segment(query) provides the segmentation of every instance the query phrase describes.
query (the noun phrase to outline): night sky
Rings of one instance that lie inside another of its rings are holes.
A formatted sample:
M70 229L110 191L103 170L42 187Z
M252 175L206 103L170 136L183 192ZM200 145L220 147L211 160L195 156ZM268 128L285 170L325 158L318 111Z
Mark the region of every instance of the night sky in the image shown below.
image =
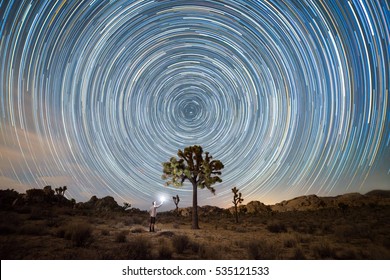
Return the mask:
M390 106L389 95L390 21L389 0L321 0L192 1L188 0L162 1L49 1L0 1L0 189L12 188L20 192L33 188L68 186L66 197L86 202L93 194L99 197L110 195L120 204L125 201L143 210L162 195L170 200L165 209L175 208L171 196L178 194L181 199L179 206L190 206L192 197L192 187L186 183L182 188L164 187L161 164L186 146L199 145L225 165L222 175L223 183L215 184L216 196L207 190L198 191L199 205L231 206L232 195L231 188L235 186L243 193L244 203L255 199L270 204L302 195L332 196L350 192L365 193L374 189L390 189Z

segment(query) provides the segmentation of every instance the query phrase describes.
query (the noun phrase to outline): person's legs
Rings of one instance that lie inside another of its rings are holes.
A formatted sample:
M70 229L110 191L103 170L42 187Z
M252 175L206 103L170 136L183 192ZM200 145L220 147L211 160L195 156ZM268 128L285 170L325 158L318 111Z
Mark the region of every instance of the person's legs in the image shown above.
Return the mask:
M150 231L153 232L154 232L155 218L156 217L151 217Z
M153 226L154 222L154 217L150 217L149 231L152 232L154 228L154 224Z

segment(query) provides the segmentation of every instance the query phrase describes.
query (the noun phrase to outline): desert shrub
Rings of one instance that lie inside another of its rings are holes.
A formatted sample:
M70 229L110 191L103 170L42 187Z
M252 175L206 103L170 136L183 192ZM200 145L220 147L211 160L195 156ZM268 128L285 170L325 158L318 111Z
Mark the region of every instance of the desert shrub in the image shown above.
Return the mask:
M325 222L321 224L321 230L323 234L330 234L334 232L331 224L329 223Z
M145 219L143 217L137 216L134 216L130 217L124 220L124 224L127 226L138 225L142 225L142 223L143 223Z
M189 247L192 251L193 252L197 254L198 254L201 249L201 247L202 247L200 243L193 241L191 243L190 241Z
M281 248L277 244L269 242L265 240L253 240L255 241L248 242L246 247L249 259L264 260L282 259L281 258L281 252L282 252Z
M355 248L345 248L345 247L336 252L336 253L334 256L335 259L348 260L354 260L359 259L359 254L356 250Z
M127 237L128 232L124 231L119 231L121 232L117 232L115 235L115 242L119 243L123 243L127 241L126 235Z
M138 225L142 225L145 220L143 217L135 216L133 218L133 223Z
M176 222L175 221L172 225L173 228L175 229L179 229L180 227L180 225Z
M105 220L101 218L97 217L89 217L87 220L89 224L94 225L101 225L105 223Z
M40 220L44 219L45 215L44 211L42 209L35 207L34 206L31 210L30 215L28 219L31 220Z
M55 231L54 236L61 238L64 238L65 236L66 230L66 226L62 226L60 227Z
M146 238L141 236L137 236L135 237L130 239L126 245L121 248L123 252L122 256L123 255L125 259L129 259L140 260L151 259L152 255L151 250L152 246L150 241Z
M291 234L285 234L282 238L282 239L284 246L284 247L288 248L292 248L296 246L297 245L297 241L295 237Z
M365 257L361 259L381 260L389 260L390 258L390 251L382 247L374 246L376 245L370 245L372 246L368 246L364 249L366 249L366 253L364 255Z
M43 225L39 224L26 224L21 227L19 231L20 234L33 235L45 235L47 232L46 228Z
M92 241L92 228L89 224L79 223L72 223L65 228L64 237L66 239L71 241L72 245L76 247L80 247L89 245Z
M347 224L343 225L339 225L335 227L334 232L335 236L341 241L344 242L349 242L354 239L371 239L371 240L375 238L375 236L368 224L354 224L352 225Z
M294 223L292 226L292 228L293 230L300 233L314 234L316 230L316 226L312 223L307 221L301 221L297 223Z
M128 218L124 220L124 225L126 226L130 226L134 224L133 221L133 219L132 218Z
M46 226L49 227L58 227L59 223L59 220L55 218L51 217L48 217L46 221Z
M297 242L302 243L310 243L312 240L312 236L308 234L295 233L295 237L297 241Z
M190 243L188 236L184 235L175 235L177 236L173 236L172 241L174 247L177 253L181 254L182 253L187 249Z
M17 213L22 214L30 214L32 210L31 207L32 206L25 205L18 207L16 210Z
M336 256L336 250L331 245L328 241L323 240L320 243L314 244L311 246L312 253L313 252L316 259L334 259Z
M292 258L294 260L305 260L306 258L305 254L304 253L302 248L300 247L296 247L298 248L295 248Z
M160 259L172 259L173 251L173 249L170 240L169 240L165 238L160 238L159 241L159 245L157 249L157 258Z
M272 221L267 224L267 228L270 232L275 233L287 232L287 228L285 224L284 224L280 221Z
M224 248L222 249L212 245L208 244L199 244L198 252L197 253L200 259L205 260L213 260L222 259L222 252L225 253L226 253L225 249L227 250L227 248Z
M123 222L118 222L120 223L116 223L114 226L114 228L120 229L126 226L125 225Z

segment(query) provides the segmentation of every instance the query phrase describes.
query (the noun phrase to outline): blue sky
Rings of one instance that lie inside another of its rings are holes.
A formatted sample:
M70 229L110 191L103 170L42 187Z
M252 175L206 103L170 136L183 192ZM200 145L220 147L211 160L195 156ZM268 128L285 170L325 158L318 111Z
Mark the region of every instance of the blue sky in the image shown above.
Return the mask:
M191 204L192 189L188 184L182 188L164 187L161 164L186 146L198 144L225 165L222 175L223 182L215 186L216 196L205 190L199 192L199 205L231 206L231 188L235 186L243 193L245 201L258 200L270 204L302 195L313 194L323 196L390 188L389 83L389 7L386 1L233 1L180 1L0 1L0 51L1 92L0 104L0 189L13 188L22 192L30 188L68 186L67 197L86 202L91 196L112 196L120 203L126 201L139 208L145 208L162 195L168 198L179 194L182 206Z

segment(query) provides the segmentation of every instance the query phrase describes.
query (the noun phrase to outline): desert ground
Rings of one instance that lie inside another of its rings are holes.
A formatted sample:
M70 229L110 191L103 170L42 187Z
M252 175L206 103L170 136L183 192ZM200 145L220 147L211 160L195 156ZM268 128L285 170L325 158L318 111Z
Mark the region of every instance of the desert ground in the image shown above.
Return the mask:
M184 215L185 211L173 211L158 213L155 232L149 232L149 218L147 212L136 209L75 207L74 203L56 203L50 202L13 204L3 196L0 209L0 254L2 260L13 259L58 259L62 260L101 259L117 260L138 259L175 259L184 260L207 259L265 259L269 260L308 259L390 259L390 206L385 203L369 203L356 206L339 203L338 207L325 207L306 210L275 211L268 207L268 211L260 211L256 213L240 212L238 224L231 211L214 207L204 207L199 209L199 230L191 230L191 215Z

